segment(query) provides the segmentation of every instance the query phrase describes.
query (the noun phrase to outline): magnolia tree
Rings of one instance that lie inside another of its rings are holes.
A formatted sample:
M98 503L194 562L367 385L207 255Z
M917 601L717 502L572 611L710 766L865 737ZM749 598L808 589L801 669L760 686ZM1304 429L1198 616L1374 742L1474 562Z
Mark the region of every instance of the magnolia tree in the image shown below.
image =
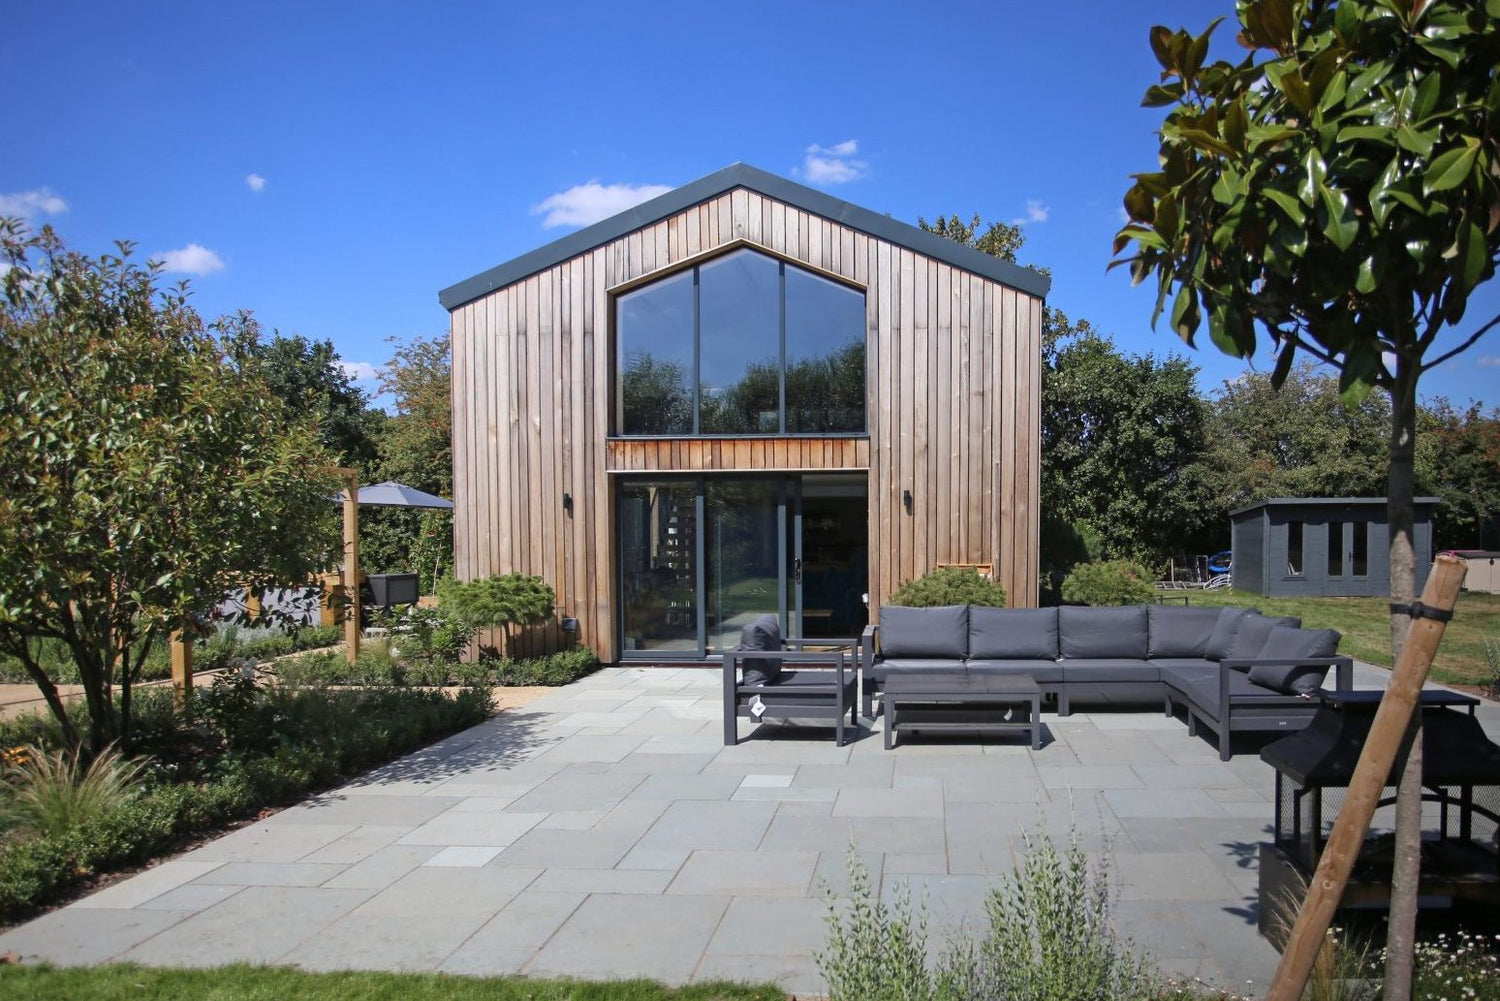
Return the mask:
M206 325L187 303L185 289L161 290L156 267L134 264L127 244L115 255L91 258L66 250L48 228L31 235L15 220L0 220L0 265L5 296L0 319L0 651L20 662L41 690L71 746L78 747L82 737L45 666L44 646L62 647L75 664L85 692L90 750L130 737L130 691L151 648L215 604L228 589L291 584L330 564L337 538L328 456L317 443L316 426L287 410L256 373L254 323L244 314Z
M1174 328L1190 345L1205 323L1214 345L1234 356L1249 357L1263 335L1276 355L1272 380L1279 385L1302 355L1336 366L1345 399L1354 404L1379 385L1391 393L1389 496L1392 598L1401 605L1413 598L1412 504L1418 382L1423 373L1468 348L1500 321L1500 317L1466 317L1471 293L1493 275L1500 250L1500 0L1237 0L1238 40L1248 52L1240 62L1207 62L1212 26L1200 36L1156 26L1149 39L1162 68L1161 81L1147 90L1144 104L1167 109L1160 131L1159 165L1135 178L1124 199L1129 220L1114 242L1134 280L1157 285L1156 318L1166 311ZM1403 613L1392 620L1392 650L1398 654L1410 622ZM1412 764L1403 781L1404 810L1410 811L1418 773ZM1402 854L1416 864L1409 824ZM1407 919L1393 908L1392 934ZM1409 984L1409 967L1393 979Z

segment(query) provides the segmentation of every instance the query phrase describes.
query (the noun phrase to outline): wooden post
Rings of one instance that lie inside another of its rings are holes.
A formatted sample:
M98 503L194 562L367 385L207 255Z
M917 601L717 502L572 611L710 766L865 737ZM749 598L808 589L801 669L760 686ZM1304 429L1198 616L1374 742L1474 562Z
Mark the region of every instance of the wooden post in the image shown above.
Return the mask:
M185 629L177 629L172 632L169 640L171 673L175 701L180 707L191 697L193 685L193 659L192 648L193 640L191 632Z
M1387 784L1446 625L1435 618L1413 617L1407 640L1372 723L1337 818L1323 850L1307 894L1289 936L1265 1001L1299 1001L1365 838L1383 788ZM1420 601L1424 605L1447 613L1452 611L1466 569L1463 561L1442 554L1436 560Z
M358 474L356 470L340 466L337 471L345 480L343 511L343 544L344 548L343 581L345 599L344 636L347 662L353 664L358 658L361 634L358 528Z

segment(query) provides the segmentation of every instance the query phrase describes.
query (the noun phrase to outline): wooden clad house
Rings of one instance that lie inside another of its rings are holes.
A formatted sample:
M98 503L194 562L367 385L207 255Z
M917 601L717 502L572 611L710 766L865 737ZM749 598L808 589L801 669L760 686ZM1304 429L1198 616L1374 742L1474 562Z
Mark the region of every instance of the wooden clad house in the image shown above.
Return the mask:
M736 164L444 290L439 297L451 314L456 562L461 579L516 571L539 575L557 588L560 613L578 620L579 637L606 662L692 660L734 644L744 622L763 611L779 614L788 635L853 636L898 584L947 562L990 565L1016 605L1035 604L1038 572L1041 312L1048 278L752 167ZM565 641L557 627L511 639L511 652L532 655Z

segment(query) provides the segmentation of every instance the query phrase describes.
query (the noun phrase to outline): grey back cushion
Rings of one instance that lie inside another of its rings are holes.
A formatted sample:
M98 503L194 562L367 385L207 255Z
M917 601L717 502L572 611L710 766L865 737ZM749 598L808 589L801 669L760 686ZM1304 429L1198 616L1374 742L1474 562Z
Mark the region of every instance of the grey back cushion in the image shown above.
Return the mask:
M1272 629L1281 626L1296 628L1302 623L1299 617L1271 617L1252 614L1243 619L1222 659L1252 659L1258 657Z
M1063 606L1059 608L1059 637L1060 653L1063 658L1122 658L1146 659L1148 650L1148 618L1147 605L1116 607Z
M1058 621L1057 608L1017 609L971 606L969 610L969 658L975 659L1018 660L1055 660L1058 655Z
M958 605L920 608L885 604L880 610L879 637L882 654L886 657L913 658L963 659L967 653L969 621L967 605Z
M1222 660L1227 654L1233 640L1246 616L1260 614L1259 609L1248 609L1227 605L1219 610L1219 617L1203 654L1205 658L1213 660Z
M741 651L779 651L783 648L779 617L765 613L743 627L740 641L735 649ZM782 665L780 660L758 658L746 658L741 662L743 669L742 684L774 684L780 677Z
M1152 658L1186 658L1203 657L1209 641L1220 616L1220 609L1212 607L1194 607L1175 605L1147 605L1149 634L1148 656Z
M1289 660L1330 657L1335 655L1342 634L1332 629L1301 629L1279 626L1271 630L1257 659L1268 660L1282 658ZM1249 681L1286 694L1311 694L1319 688L1326 675L1328 667L1300 667L1292 665L1256 664L1249 672Z

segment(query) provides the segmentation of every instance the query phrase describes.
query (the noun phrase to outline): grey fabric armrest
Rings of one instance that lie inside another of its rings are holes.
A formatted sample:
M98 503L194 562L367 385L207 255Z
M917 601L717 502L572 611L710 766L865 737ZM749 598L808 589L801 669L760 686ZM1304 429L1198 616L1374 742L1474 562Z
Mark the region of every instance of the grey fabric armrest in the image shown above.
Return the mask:
M773 660L785 666L829 667L835 670L840 685L852 657L851 651L840 649L827 651L749 651L731 650L724 653L724 677L726 683L749 689L758 689L764 686L738 686L738 674L741 662L748 659ZM773 684L767 687L773 689L777 686Z
M875 643L879 625L871 624L865 627L860 638L860 654L862 666L867 673L873 666Z

